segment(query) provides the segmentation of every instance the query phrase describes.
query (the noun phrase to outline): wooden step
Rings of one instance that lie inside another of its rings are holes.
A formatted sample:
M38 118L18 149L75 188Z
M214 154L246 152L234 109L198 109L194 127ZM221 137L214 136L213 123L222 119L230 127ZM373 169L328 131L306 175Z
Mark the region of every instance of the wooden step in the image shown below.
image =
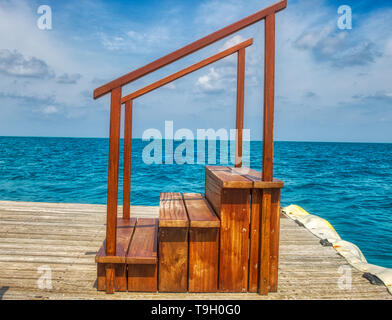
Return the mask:
M188 214L190 227L189 234L189 271L188 292L216 292L218 287L218 273L219 251L219 232L220 222L212 209L204 197L198 193L184 193L183 198Z
M106 256L106 240L98 251L95 260L97 264L97 290L106 290L107 293L112 293L115 291L127 291L127 273L125 261L129 246L130 241L132 237L136 220L135 218L127 219L117 218L116 245L116 256Z
M159 220L158 244L159 250L159 262L158 290L164 292L187 292L188 264L188 233L189 221L183 201L181 193L161 193L160 197Z
M157 246L158 224L158 219L144 218L138 218L130 245L128 253L126 257L126 262L128 266L128 291L157 292Z

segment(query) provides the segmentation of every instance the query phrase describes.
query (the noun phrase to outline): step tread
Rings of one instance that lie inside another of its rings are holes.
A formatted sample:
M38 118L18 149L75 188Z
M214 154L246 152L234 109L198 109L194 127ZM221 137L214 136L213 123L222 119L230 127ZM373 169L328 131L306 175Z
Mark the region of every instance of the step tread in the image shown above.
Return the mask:
M161 193L160 196L159 219L159 227L188 227L189 223L188 218L185 207L182 197L181 193Z
M235 188L248 189L252 188L253 184L252 180L251 180L232 170L232 168L223 166L205 166L205 174L215 181L221 188Z
M100 263L125 263L125 258L127 254L129 245L134 229L136 222L136 218L132 218L128 219L118 218L117 221L116 244L116 256L106 256L106 239L100 248L97 253L95 258L95 262Z
M134 232L126 259L126 264L157 264L157 243L158 223L158 219L146 218L138 218L137 221Z
M220 221L215 214L204 197L199 193L184 193L183 198L189 217L190 227L205 228L220 228Z

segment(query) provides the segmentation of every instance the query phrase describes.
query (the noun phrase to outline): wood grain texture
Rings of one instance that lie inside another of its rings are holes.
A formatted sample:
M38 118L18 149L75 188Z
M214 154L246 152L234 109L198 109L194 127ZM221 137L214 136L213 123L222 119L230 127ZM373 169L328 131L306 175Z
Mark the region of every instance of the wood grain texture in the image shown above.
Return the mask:
M0 294L3 300L18 300L22 299L33 300L75 299L86 300L95 299L99 300L106 299L134 300L185 299L199 300L220 299L270 300L283 299L379 299L392 300L392 296L387 291L385 287L372 285L362 277L362 273L349 266L344 258L338 254L333 248L321 246L318 238L289 218L280 219L279 264L279 283L277 292L271 292L267 295L260 295L256 293L174 293L116 292L113 296L97 290L97 267L94 260L95 253L105 237L106 205L59 203L44 203L0 201ZM52 290L42 290L37 288L37 280L41 275L36 269L43 265L49 265L52 271ZM159 207L131 206L132 217L143 217L158 218ZM351 290L341 290L338 286L338 281L341 275L337 270L343 266L350 269L352 274ZM121 205L118 211L121 215Z
M157 292L157 264L133 264L128 266L128 291L133 292Z
M278 288L278 272L279 250L279 241L280 219L280 189L273 189L271 197L271 207L270 240L270 275L269 280L270 288L269 292L276 292Z
M221 206L222 188L220 182L211 175L209 174L209 170L206 165L205 170L205 198L206 198L218 217L220 216Z
M251 189L251 203L250 238L250 246L249 269L249 279L248 292L258 292L259 276L259 259L260 225L260 220L262 205L262 199L261 190L257 189Z
M131 165L132 143L132 99L125 104L125 112L124 119L125 117L124 130L124 160L123 183L123 219L130 219L130 206L131 184Z
M248 287L249 230L249 190L245 189L224 189L222 195L222 200L220 217L221 221L220 235L219 288L220 292L246 292Z
M158 290L161 292L187 292L188 276L188 227L159 227L158 244L159 247L158 252L159 257L158 260L159 265L158 270Z
M243 138L243 130L244 110L244 106L245 74L245 50L241 48L238 52L237 67L237 93L236 116L236 134L235 157L235 167L242 167L242 160Z
M157 247L158 225L158 219L138 218L136 224L135 229L126 259L126 264L157 264Z
M116 256L116 235L117 227L116 229L117 218L118 184L119 162L120 127L121 113L121 88L116 88L112 90L111 96L110 119L109 151L108 179L107 202L107 215L106 238L106 251L107 255Z
M228 56L253 44L253 39L249 39L232 47L199 62L181 70L157 81L124 97L121 99L122 103L135 99L144 95L154 90L170 83L176 80L211 64L224 58ZM243 62L240 67L244 68ZM244 57L244 52L240 55ZM242 96L243 94L243 88L242 90Z
M189 271L188 292L216 292L218 283L219 235L219 231L220 221L201 194L193 193L184 193L183 198L188 213L190 226L189 237Z
M116 247L116 256L107 255L105 249L106 247L105 245L106 239L103 244L98 251L95 260L98 263L125 263L125 259L128 251L130 241L133 233L136 220L135 218L128 219L118 218L117 221L117 229L116 236L117 234Z
M159 220L159 227L182 227L187 228L189 223L188 218L185 207L183 201L181 193L160 193Z
M193 293L198 292L217 292L218 288L219 249L219 228L211 228L191 227L189 233L189 274L188 291Z
M270 237L271 215L271 197L272 193L271 189L264 189L262 192L262 201L261 222L260 231L261 229L259 249L260 251L259 283L259 294L268 294L270 287Z
M262 169L263 175L263 181L272 181L273 177L273 152L274 108L274 88L275 66L275 14L271 14L266 17L265 24L265 42L264 85L264 115L263 138L263 165Z
M251 25L263 19L267 16L284 9L287 5L287 0L284 0L276 3L228 26L217 31L194 42L165 56L154 61L138 69L120 77L94 90L94 100L106 94L115 88L123 86L137 79L163 67L177 60L203 48L238 31Z
M253 184L252 188L264 189L265 188L271 189L272 188L283 188L285 184L281 180L273 178L273 180L271 181L263 181L262 178L262 173L253 169L245 167L241 167L243 168L233 168L232 171L237 173L250 180L254 183Z
M188 214L189 220L189 227L210 228L220 228L220 222L214 212L211 208L206 200L201 194L197 193L183 193L183 200Z
M206 170L205 173L207 182L207 179L215 180L215 183L222 188L230 188L241 189L239 188L247 189L251 189L253 184L252 181L243 176L235 171L234 168L222 166L206 166Z

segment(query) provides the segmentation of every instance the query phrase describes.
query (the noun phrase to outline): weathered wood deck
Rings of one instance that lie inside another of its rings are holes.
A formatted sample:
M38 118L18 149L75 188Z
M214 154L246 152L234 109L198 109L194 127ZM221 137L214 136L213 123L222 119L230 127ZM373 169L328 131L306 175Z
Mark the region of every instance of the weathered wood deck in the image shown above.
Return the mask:
M111 296L96 290L96 265L94 261L95 255L105 236L106 206L102 205L74 204L56 204L0 201L0 299L207 299L388 299L392 298L384 286L371 285L366 279L362 278L362 273L352 269L352 283L351 290L339 290L338 281L340 276L339 267L347 264L344 258L338 255L332 247L321 247L318 239L308 231L287 218L281 218L281 231L278 292L263 296L254 293L216 293L210 294L172 293L124 293L118 292ZM52 274L52 289L38 289L38 280L41 275L37 269L42 266L49 266ZM158 207L145 207L137 206L131 208L131 214L135 216L158 217Z

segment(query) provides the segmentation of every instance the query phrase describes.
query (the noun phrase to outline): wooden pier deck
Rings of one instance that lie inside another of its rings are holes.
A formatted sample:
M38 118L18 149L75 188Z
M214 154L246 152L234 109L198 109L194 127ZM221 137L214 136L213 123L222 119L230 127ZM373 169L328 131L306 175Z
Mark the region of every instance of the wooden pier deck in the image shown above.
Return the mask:
M339 289L338 283L340 275L339 266L350 266L333 248L320 246L318 239L308 231L287 218L281 218L281 231L278 292L265 296L254 293L210 293L206 294L178 293L138 293L120 292L110 295L96 291L96 265L94 260L97 250L105 237L106 205L74 204L58 204L0 201L0 299L201 299L205 300L212 299L392 299L385 287L372 285L362 277L362 273L350 267L352 272L352 282L351 289ZM51 267L52 289L39 289L38 280L41 276L39 269L43 266ZM158 207L133 206L131 210L132 216L145 217L158 217Z

